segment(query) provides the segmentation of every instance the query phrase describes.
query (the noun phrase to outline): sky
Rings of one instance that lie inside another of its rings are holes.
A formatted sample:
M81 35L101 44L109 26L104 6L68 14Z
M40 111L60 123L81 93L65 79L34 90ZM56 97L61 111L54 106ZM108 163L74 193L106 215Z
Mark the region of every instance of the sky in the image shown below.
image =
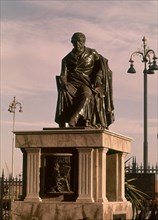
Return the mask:
M158 1L152 0L117 0L119 1L111 0L83 0L85 1L78 0L72 1L66 0L50 1L44 0L16 0L1 0L1 90L1 131L0 142L1 146L0 155L0 173L4 168L6 176L11 172L12 140L13 114L8 111L9 104L13 101L13 97L22 104L23 112L19 113L19 107L17 106L15 117L15 130L20 131L41 130L45 127L59 127L54 121L57 98L57 92L55 76L60 74L61 64L61 60L66 54L72 50L71 37L75 32L83 32L86 36L86 46L95 49L101 54L109 60L109 66L113 73L113 91L115 110L115 121L109 128L110 131L124 135L133 139L132 143L131 152L126 158L135 156L139 164L143 163L143 74L144 64L141 57L137 56L134 57L136 74L128 74L129 63L130 55L135 51L143 51L143 44L142 39L144 35L147 39L147 44L149 49L153 49L158 56ZM157 137L158 129L158 70L152 75L148 75L148 160L151 165L155 165L158 161L158 141ZM22 173L22 152L18 149L14 149L14 173L18 175Z

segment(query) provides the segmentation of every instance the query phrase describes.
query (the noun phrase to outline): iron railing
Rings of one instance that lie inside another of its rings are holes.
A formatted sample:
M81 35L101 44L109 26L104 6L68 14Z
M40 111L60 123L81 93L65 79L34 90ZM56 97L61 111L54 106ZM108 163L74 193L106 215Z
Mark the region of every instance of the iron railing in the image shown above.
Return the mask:
M132 160L132 164L129 163L128 166L126 162L125 164L125 173L145 173L144 170L144 168L142 164L140 166L136 161L136 157L131 157L133 158ZM149 163L146 169L146 173L157 174L158 174L158 162L154 167L152 164L152 167Z
M12 207L11 206L12 201L21 200L22 198L22 187L23 185L21 176L13 178L5 178L4 175L4 171L2 174L2 177L0 177L0 219L5 220L10 220L11 218Z

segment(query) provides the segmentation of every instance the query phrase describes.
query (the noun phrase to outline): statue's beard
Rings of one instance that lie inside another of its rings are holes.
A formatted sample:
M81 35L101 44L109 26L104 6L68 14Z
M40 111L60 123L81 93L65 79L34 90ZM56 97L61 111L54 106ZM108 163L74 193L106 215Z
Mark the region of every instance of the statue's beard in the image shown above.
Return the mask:
M75 47L74 49L75 53L79 55L80 54L84 52L84 47Z

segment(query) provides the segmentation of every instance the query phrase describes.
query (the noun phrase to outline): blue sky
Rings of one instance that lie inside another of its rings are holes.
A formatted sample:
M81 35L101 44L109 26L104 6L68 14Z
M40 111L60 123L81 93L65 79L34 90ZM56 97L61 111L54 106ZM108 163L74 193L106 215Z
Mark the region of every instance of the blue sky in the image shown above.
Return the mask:
M149 0L145 1L132 0L120 1L111 0L93 1L89 0L81 1L80 0L72 1L67 0L63 1L48 1L28 0L18 1L11 0L9 1L1 1L1 109L1 168L6 169L6 164L11 172L12 118L12 114L7 111L8 107L14 96L23 105L23 113L16 112L16 119L15 130L41 130L45 127L56 127L58 126L54 121L56 107L57 93L55 78L56 75L60 74L60 68L61 60L72 48L70 40L74 32L83 32L87 38L86 46L95 49L109 60L109 65L113 73L113 81L115 112L116 121L110 127L111 131L133 138L131 153L129 156L136 156L139 163L143 162L143 65L141 57L135 57L135 67L138 73L131 75L126 73L129 66L129 60L131 53L137 50L142 50L142 37L146 36L148 46L158 54L158 1ZM158 157L158 143L157 139L158 113L158 102L157 98L158 92L158 70L155 74L148 76L148 130L149 160L150 164L156 164ZM19 149L15 149L15 173L21 173L21 168L22 154Z

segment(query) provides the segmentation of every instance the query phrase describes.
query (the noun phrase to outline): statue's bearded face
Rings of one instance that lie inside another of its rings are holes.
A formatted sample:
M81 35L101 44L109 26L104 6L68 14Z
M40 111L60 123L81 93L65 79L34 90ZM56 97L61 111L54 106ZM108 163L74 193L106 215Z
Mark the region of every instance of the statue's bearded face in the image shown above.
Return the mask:
M80 53L84 51L85 42L83 38L76 38L72 40L72 45L73 43L74 50L76 53Z

